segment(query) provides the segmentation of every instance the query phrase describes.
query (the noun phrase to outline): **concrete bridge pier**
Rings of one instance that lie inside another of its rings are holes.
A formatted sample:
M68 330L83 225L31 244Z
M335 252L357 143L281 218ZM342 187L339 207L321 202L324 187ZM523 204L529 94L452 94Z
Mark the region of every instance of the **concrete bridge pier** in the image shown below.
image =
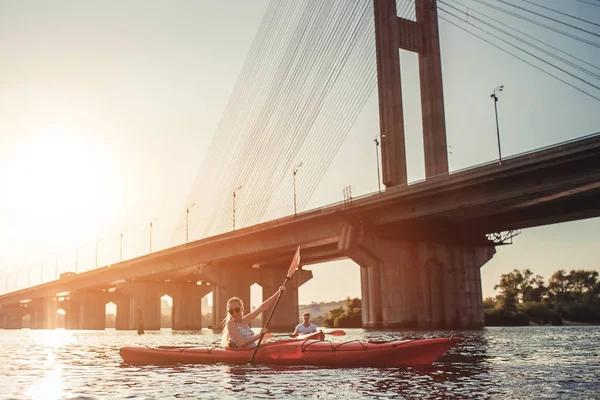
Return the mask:
M138 328L138 322L141 312L141 319L145 330L160 330L161 326L161 297L168 293L168 284L145 282L129 282L118 285L117 290L121 295L125 295L128 301L119 299L117 300L117 321L119 321L119 329L125 329L134 330Z
M80 305L77 301L70 299L62 301L61 307L65 312L65 330L75 330L80 329L80 323L79 325L80 317Z
M11 307L2 307L0 310L0 321L2 329L22 329L22 320L23 316L27 313L26 309L22 306L15 307L9 306Z
M198 330L202 329L202 311L201 302L203 297L212 291L213 287L206 285L198 285L195 283L190 283L186 284L172 284L169 293L173 300L172 312L173 318L172 330Z
M286 291L282 296L274 313L268 328L278 331L293 330L296 325L300 322L299 313L298 288L312 278L312 271L304 270L300 269L294 273L286 286ZM276 293L285 280L289 265L285 265L278 269L270 268L260 268L258 283L263 289L263 302L275 293ZM263 313L263 325L270 314L271 308L267 312Z
M370 237L354 238L353 228L344 229L339 245L340 250L361 266L361 283L363 311L363 326L367 328L381 328L406 327L426 329L453 328L471 329L483 327L484 323L481 289L480 268L493 257L496 249L492 246L481 246L402 241Z
M213 295L213 324L212 328L217 329L222 327L222 323L227 315L227 301L233 297L237 297L241 299L244 305L245 314L251 312L250 305L250 287L256 282L258 274L257 269L246 266L234 265L236 266L213 266L209 271L205 269L203 275L208 272L208 280L212 283Z
M237 297L241 299L245 308L245 313L250 313L250 288L255 282L263 288L263 301L273 295L283 283L290 264L280 266L261 266L257 268L242 265L228 266L204 266L198 271L201 278L211 282L213 294L213 323L211 327L215 329L222 327L222 323L227 315L227 301L232 297ZM276 330L292 328L299 323L298 306L298 287L313 277L311 271L298 270L286 286L286 293L281 299L269 327ZM261 316L265 322L269 314Z
M116 291L111 293L110 300L112 303L116 305L115 328L117 330L125 330L136 329L130 326L131 302L131 298L129 295Z
M105 306L108 301L108 294L104 291L86 291L84 292L78 292L71 295L71 303L68 308L70 309L67 313L67 321L73 326L78 326L74 329L91 330L105 330ZM69 318L69 311L71 311L72 316Z
M31 318L31 329L54 329L56 326L56 318L58 307L56 299L44 299L42 300L36 300L30 303L28 306Z
M4 329L21 329L22 327L22 315L16 313L12 313L5 316L5 325Z

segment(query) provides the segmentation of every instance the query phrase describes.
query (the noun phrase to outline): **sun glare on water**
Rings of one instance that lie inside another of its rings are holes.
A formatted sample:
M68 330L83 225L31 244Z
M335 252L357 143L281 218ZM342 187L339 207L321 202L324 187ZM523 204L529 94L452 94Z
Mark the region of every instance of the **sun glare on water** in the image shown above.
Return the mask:
M63 376L62 378L63 365L56 361L56 349L78 342L76 336L70 332L63 330L49 330L34 332L36 342L45 347L47 352L46 361L44 366L46 371L39 383L31 387L28 393L28 397L34 399L56 399L63 398Z

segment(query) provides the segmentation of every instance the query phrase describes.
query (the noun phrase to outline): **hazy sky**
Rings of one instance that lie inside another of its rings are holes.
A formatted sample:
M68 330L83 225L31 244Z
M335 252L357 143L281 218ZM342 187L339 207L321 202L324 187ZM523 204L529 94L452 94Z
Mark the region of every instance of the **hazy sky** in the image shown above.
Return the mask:
M165 248L174 231L183 232L180 218L187 205L188 195L268 4L266 0L194 1L103 1L0 1L0 238L0 279L9 279L9 290L14 284L17 269L20 286L27 284L27 269L32 269L32 284L53 277L56 263L61 272L74 269L76 251L80 271L95 267L97 245L100 266L119 260L119 233L123 230L123 257L138 256L149 249L149 222L154 220L152 250ZM599 102L441 20L440 25L446 117L450 168L456 170L497 159L496 130L491 92L494 87L505 85L498 104L503 156L508 156L600 131ZM512 246L499 247L493 259L482 268L483 296L491 295L500 275L515 268L529 268L547 278L558 268L600 268L596 260L600 219L524 230ZM375 90L305 209L343 200L342 188L351 184L353 196L377 191L374 137L379 132L377 96ZM416 55L401 51L409 179L413 181L424 177L418 78ZM342 261L311 266L315 278L300 289L300 302L336 300L360 295L359 270L351 261ZM600 49L526 24L509 22L516 27L596 65L600 65ZM544 5L600 23L600 7L573 0L543 1ZM598 37L570 30L598 44ZM577 86L585 86L566 75L556 72ZM588 24L587 29L600 33L600 28ZM585 78L600 87L600 79ZM586 88L599 98L600 90ZM445 2L460 7L455 0ZM0 293L6 282L0 280ZM468 0L462 4L477 5Z

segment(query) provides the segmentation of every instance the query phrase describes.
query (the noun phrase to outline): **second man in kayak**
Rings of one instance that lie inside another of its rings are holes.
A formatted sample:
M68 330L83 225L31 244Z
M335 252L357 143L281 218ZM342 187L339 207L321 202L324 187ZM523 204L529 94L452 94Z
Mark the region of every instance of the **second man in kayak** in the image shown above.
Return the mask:
M317 328L316 324L310 323L310 313L306 312L302 314L303 319L303 323L297 325L294 332L289 336L291 337L295 337L302 334L311 333L316 332Z

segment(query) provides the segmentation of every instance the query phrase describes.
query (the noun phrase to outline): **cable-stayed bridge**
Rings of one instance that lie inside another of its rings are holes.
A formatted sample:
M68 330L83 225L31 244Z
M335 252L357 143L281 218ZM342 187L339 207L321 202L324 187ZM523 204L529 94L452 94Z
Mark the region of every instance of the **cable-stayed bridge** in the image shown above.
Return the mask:
M448 167L436 2L425 0L410 8L411 2L375 1L375 7L369 2L339 2L297 3L293 6L271 3L189 199L203 198L203 210L192 215L203 239L153 254L1 296L5 327L16 326L22 313L31 315L36 327L52 327L52 316L58 306L66 310L70 328L103 328L104 305L111 300L118 306L117 328L130 329L136 326L138 309L148 329L156 327L161 295L168 293L174 299L174 329L199 328L201 298L212 291L215 324L223 318L226 299L236 294L249 303L249 286L259 282L266 297L278 287L296 245L302 245L304 262L314 263L348 256L361 266L364 326L482 326L480 267L493 256L495 243L486 234L598 216L598 135L466 171L449 174ZM316 210L291 217L277 197L289 197L289 187L280 185L286 172L303 161L306 179L298 202L306 202L370 93L378 85L380 109L382 170L385 192ZM407 186L402 98L398 56L399 48L419 53L426 181ZM297 323L297 288L311 276L309 271L298 273L275 321L283 328ZM237 190L245 190L243 203L238 199L238 230L231 232L231 202ZM455 4L440 2L441 17L453 16L448 13Z

